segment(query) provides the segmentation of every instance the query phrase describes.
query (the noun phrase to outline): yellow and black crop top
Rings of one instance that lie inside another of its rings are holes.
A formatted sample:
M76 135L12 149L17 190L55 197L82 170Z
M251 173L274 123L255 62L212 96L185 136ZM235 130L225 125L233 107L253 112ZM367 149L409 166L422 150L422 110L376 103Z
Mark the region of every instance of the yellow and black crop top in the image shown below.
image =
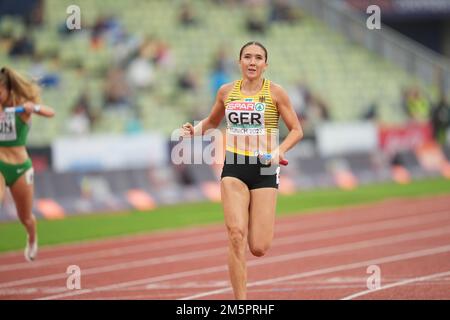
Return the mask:
M227 135L238 136L253 136L270 135L278 131L279 113L277 108L272 99L270 88L270 80L264 79L261 90L257 94L249 96L242 94L241 89L242 80L236 81L225 102L225 112L227 123ZM242 152L238 152L239 146L232 147L227 143L227 150L238 153L250 154L254 153L248 151Z

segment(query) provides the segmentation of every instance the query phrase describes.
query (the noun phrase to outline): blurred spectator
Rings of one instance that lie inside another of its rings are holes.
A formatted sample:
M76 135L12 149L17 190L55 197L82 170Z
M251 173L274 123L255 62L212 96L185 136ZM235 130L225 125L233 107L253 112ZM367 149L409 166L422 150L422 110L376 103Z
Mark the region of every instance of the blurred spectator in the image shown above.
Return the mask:
M229 74L225 72L225 70L218 68L214 68L216 69L213 69L210 77L211 87L212 92L213 96L216 94L222 85L227 83L230 82L231 78Z
M189 26L193 26L197 25L198 21L198 20L194 11L189 2L185 1L181 6L181 10L180 8L178 19L181 25L184 26L188 27Z
M91 45L93 49L97 49L103 46L105 42L111 45L113 45L123 40L126 33L119 21L116 17L111 15L109 16L99 16L96 20L92 28L91 39Z
M43 62L43 58L41 54L37 53L33 55L32 59L32 63L29 70L29 73L32 78L37 79L44 77L47 72L45 64Z
M111 15L107 17L106 22L104 34L108 44L111 46L121 42L122 41L126 38L126 31L117 17Z
M138 56L129 63L127 70L127 79L132 87L138 89L146 89L150 88L153 84L154 80L154 70L153 66L152 57L153 52L152 42L145 41L141 46L139 50Z
M89 80L89 75L88 71L83 63L84 62L79 61L78 62L74 64L74 69L75 73L80 81L81 79L85 82Z
M292 23L297 21L300 17L298 10L292 6L288 0L271 0L270 11L270 19L269 17L270 22L288 22Z
M374 121L378 119L378 105L374 102L368 106L368 107L366 111L362 114L361 119L364 120L372 120Z
M45 5L44 0L34 0L34 7L31 12L29 16L26 20L26 24L29 26L41 26L43 22L44 14L44 9Z
M446 132L449 127L450 129L450 107L447 101L445 94L441 92L440 98L438 104L434 106L431 112L431 122L433 130L433 135L436 141L442 144L446 144Z
M249 14L246 19L246 27L248 31L248 32L253 33L265 34L267 29L267 24L264 18L260 16Z
M213 63L211 72L210 77L210 83L213 96L215 96L220 87L227 82L231 81L231 75L233 67L233 61L229 57L226 50L225 45L218 50L213 59Z
M226 73L231 74L235 71L237 71L237 69L236 58L230 57L227 48L230 46L226 44L222 44L218 49L213 59L213 67L215 67L224 70Z
M266 31L267 26L265 21L264 20L251 15L247 17L247 19L246 26L248 31L252 33L257 33L264 34Z
M419 121L423 121L427 120L430 113L430 105L428 101L422 94L419 87L415 86L404 91L404 107L406 110L406 112L411 119Z
M122 38L119 42L114 44L112 52L113 56L114 65L124 67L128 65L133 59L139 55L139 51L141 46L143 42L148 41L152 41L151 39L147 39L141 40L139 36L129 33L125 33Z
M141 116L138 108L135 108L133 113L127 118L127 120L125 124L125 132L128 134L135 134L140 133L143 131L143 127L141 121L140 122Z
M309 87L301 80L297 85L289 90L289 94L295 111L302 125L306 138L315 139L315 127L321 122L329 120L330 118L328 107L324 100L318 95L313 93Z
M290 94L292 97L292 102L294 109L299 116L305 116L312 111L318 115L320 119L327 120L330 118L327 104L325 102L320 96L312 92L308 85L302 81L300 81L290 90Z
M321 120L330 120L329 108L328 106L321 96L317 95L314 95L314 104L318 111L317 112L319 113Z
M105 20L106 18L102 16L98 17L92 27L91 34L91 47L95 49L100 48L103 44L102 33L103 33L106 27L106 22Z
M82 94L77 102L72 109L71 115L68 119L66 124L66 128L68 133L77 135L90 133L92 125L93 118L90 112L90 106L89 99L87 94Z
M13 40L13 42L9 52L9 56L14 57L33 56L35 51L35 46L33 40L26 35L23 36L17 39Z
M289 88L289 95L294 109L297 115L300 116L304 114L307 107L305 106L310 102L311 98L311 94L312 94L309 88L303 81L299 81L298 83L293 86Z
M169 45L165 42L162 40L157 40L154 45L153 60L154 64L158 67L162 67L164 69L172 69L174 66L174 58L171 50Z
M196 75L192 70L189 70L184 72L179 76L178 81L178 88L184 91L190 91L194 92L198 90L199 86L199 84L198 79Z
M192 170L189 170L189 166L183 163L179 165L174 165L173 167L177 177L178 182L185 186L193 185L195 181L193 176L192 175Z
M45 2L44 4L44 0L0 0L0 21L2 17L7 15L20 17L24 24L28 27L41 25L43 21Z
M37 81L41 87L49 88L58 87L60 83L60 77L59 73L55 72L51 72L43 62L42 54L35 54L32 58L32 64L29 71L31 77Z
M401 92L401 107L404 113L404 114L409 116L409 114L407 106L407 100L409 92L409 88L407 87L402 87Z
M267 31L268 23L267 18L266 1L248 1L247 4L248 8L247 12L246 23L247 30L252 33L258 33L263 34Z
M321 122L329 120L330 118L327 105L325 103L319 96L315 95L311 95L311 99L306 106L305 113L301 116L307 121L309 126L313 129Z
M114 66L113 68L108 71L105 85L104 90L104 102L106 107L116 107L129 106L130 102L130 97L131 91L129 87L123 70Z

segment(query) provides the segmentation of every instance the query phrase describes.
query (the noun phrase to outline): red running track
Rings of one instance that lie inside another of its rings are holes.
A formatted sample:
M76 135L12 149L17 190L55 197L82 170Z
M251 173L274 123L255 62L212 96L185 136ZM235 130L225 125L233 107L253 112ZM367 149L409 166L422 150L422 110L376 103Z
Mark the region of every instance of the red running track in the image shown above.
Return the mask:
M329 211L313 214L277 218L274 243L268 254L262 258L248 257L248 299L450 299L450 195L410 200L391 200L379 203ZM21 251L0 255L0 299L233 299L227 272L227 243L224 225L155 233L41 248L38 260L32 263L25 262ZM81 271L81 289L67 289L67 267L77 265ZM368 266L379 269L380 281L375 288L368 289Z

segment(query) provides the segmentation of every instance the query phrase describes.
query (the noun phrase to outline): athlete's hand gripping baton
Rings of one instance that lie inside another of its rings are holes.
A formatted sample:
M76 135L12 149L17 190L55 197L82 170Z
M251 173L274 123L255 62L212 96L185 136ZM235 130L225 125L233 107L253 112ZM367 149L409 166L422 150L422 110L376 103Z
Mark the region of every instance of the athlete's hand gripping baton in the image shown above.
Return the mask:
M272 159L272 155L270 154L261 154L260 157L266 162L270 161ZM279 162L280 165L287 166L289 162L287 161L289 160L284 159Z

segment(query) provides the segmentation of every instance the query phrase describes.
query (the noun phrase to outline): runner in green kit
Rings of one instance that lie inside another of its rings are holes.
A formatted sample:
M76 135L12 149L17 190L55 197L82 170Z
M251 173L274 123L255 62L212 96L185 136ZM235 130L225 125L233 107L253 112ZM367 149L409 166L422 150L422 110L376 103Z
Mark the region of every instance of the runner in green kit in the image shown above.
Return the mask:
M31 160L28 155L25 147L30 126L32 114L48 117L54 117L54 112L52 108L39 104L40 98L39 87L34 83L26 79L15 71L7 67L2 67L0 71L0 203L3 199L6 187L9 187L16 206L18 217L26 229L28 237L24 254L27 261L36 259L38 247L36 221L32 213L33 189L33 169Z

